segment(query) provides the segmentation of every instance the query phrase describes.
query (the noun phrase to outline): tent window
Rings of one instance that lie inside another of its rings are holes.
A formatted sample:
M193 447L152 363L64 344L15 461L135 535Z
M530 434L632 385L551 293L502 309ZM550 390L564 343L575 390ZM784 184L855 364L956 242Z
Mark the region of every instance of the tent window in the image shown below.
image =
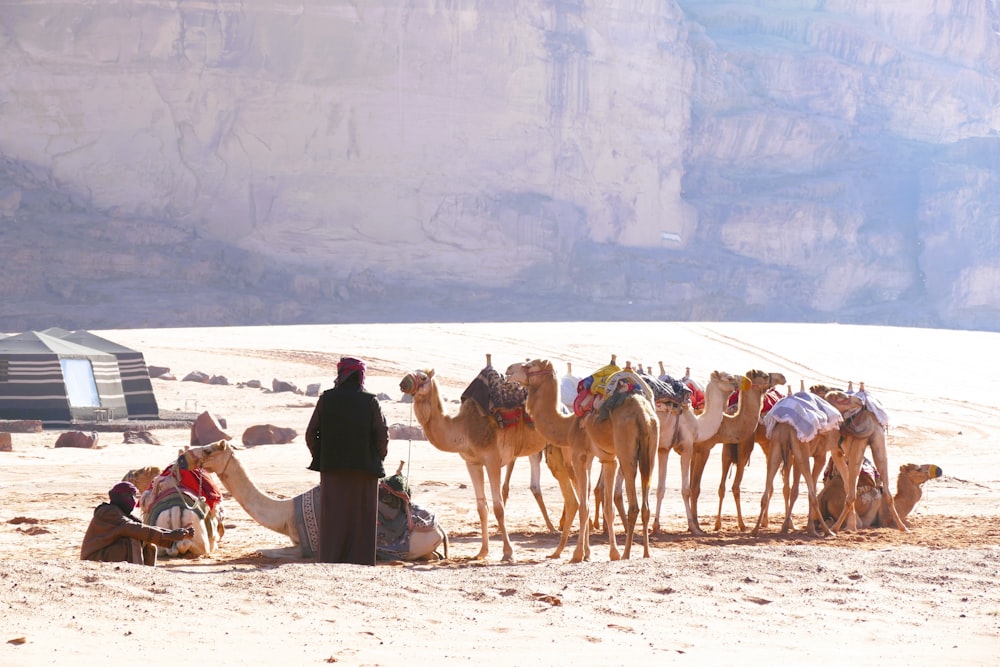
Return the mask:
M100 407L100 400L91 364L88 359L61 359L62 372L69 401L71 407Z

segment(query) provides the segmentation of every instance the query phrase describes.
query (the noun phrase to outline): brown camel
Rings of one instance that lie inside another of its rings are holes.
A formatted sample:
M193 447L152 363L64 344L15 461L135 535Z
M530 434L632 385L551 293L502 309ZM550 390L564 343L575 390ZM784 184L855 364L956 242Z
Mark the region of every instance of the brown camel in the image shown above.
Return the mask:
M649 556L648 522L649 518L648 495L659 425L652 402L645 396L652 394L646 386L644 395L628 394L610 412L608 418L602 421L593 413L583 417L563 414L559 408L559 388L555 372L550 361L538 359L521 364L513 364L507 370L507 377L527 388L526 409L540 432L554 445L563 447L575 475L575 492L580 527L578 543L572 558L573 563L589 558L589 520L588 499L590 487L590 471L594 457L600 461L605 479L613 479L616 467L621 466L629 502L624 551L619 554L612 515L611 486L606 484L604 500L605 519L608 535L610 559L629 558L640 508L635 479L639 473L642 499L641 506L644 558ZM564 521L562 538L553 557L557 557L566 544L572 521Z
M779 373L768 373L760 370L752 369L746 373L747 382L741 383L738 394L737 411L733 414L724 414L718 430L708 437L695 443L691 466L691 504L695 522L698 522L697 505L701 488L701 480L712 449L717 444L724 444L722 477L719 488L719 506L714 529L721 530L721 512L726 489L725 481L732 461L727 455L728 443L747 443L752 450L763 403L763 396L769 389L786 383L785 376ZM733 495L736 502L738 523L741 531L746 530L740 507L740 485L742 481L743 470L739 467L733 482Z
M458 453L466 463L475 494L481 529L481 547L474 559L485 559L489 550L488 507L485 490L484 469L489 479L494 512L503 544L503 561L512 561L513 553L505 523L504 504L501 488L501 471L518 457L531 455L542 451L547 442L538 429L523 421L502 429L495 418L484 413L475 400L467 399L461 402L458 414L453 416L445 414L434 370L418 370L406 375L400 385L401 390L413 396L413 411L429 442L440 451Z
M846 530L855 530L857 526L857 514L854 508L857 497L858 480L866 450L870 448L875 467L883 480L888 479L888 461L884 425L877 414L881 409L864 391L864 383L860 383L858 392L851 394L835 391L828 392L825 398L843 414L843 421L840 427L841 443L840 448L847 460L847 471L841 473L846 483L846 498L842 512L831 528L838 531L847 521ZM892 495L885 492L881 498L897 529L903 532L910 532L899 516Z
M875 480L866 470L863 464L857 487L857 498L855 504L855 509L858 515L858 525L863 528L870 527L897 527L886 505L881 499L885 485ZM897 481L897 491L893 498L894 504L901 519L905 521L922 496L922 486L925 482L942 476L944 471L938 466L930 464L919 465L910 463L900 466ZM829 521L837 519L843 510L846 497L843 480L835 468L830 470L830 475L819 495L820 510L824 518Z
M657 533L660 529L660 514L666 487L667 461L671 450L678 452L680 456L682 495L689 531L696 535L704 535L697 521L691 501L690 471L696 441L704 440L717 431L721 425L728 396L739 388L745 378L720 371L713 371L705 390L705 403L703 412L696 416L690 406L664 405L658 406L657 415L660 426L660 436L657 450L658 460L658 477L656 511L652 530Z
M846 462L839 448L841 415L835 407L816 394L800 392L780 400L766 416L765 421L770 443L767 455L767 468L764 493L761 499L761 511L752 533L754 537L758 535L773 492L773 480L779 466L791 467L792 482L790 496L786 504L785 519L780 532L786 533L793 528L792 516L800 474L806 478L809 505L807 531L818 538L817 523L825 535L833 536L834 532L820 517L816 487L819 477L826 463L828 453L834 453L833 462L844 476L847 472ZM807 425L791 420L792 414L800 414ZM842 396L842 392L830 392Z

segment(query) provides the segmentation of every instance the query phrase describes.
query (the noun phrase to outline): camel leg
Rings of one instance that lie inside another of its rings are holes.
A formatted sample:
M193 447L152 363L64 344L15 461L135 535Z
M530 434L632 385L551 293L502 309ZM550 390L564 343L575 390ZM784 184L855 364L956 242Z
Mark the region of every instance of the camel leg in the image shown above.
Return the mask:
M513 459L506 467L506 472L501 491L502 499L505 505L509 497L509 492L510 482L516 459Z
M718 508L714 526L714 531L720 531L722 526L721 517L723 504L726 491L726 480L730 469L734 462L731 453L731 448L736 446L735 444L725 443L722 445L721 456L722 472L718 492ZM741 530L743 530L742 521L740 518Z
M693 513L691 502L690 473L691 460L693 455L693 447L685 447L680 452L681 458L680 467L681 471L682 493L688 526L689 531L695 535L704 535Z
M697 502L700 496L701 486L701 482L704 472L711 450L711 446L694 446L692 453L690 468L689 487L689 503L691 508L691 512L696 526L701 530L698 520Z
M857 483L863 463L865 448L862 444L848 437L842 449L847 451L846 457L841 450L834 454L833 462L841 476L841 480L844 488L844 505L839 516L832 526L832 530L838 530L846 523L848 530L856 530L857 526L856 500L857 496Z
M658 477L656 497L656 506L652 529L653 533L660 533L660 520L661 508L665 493L667 470L668 457L670 452L670 448L657 448L658 473Z
M612 497L613 488L606 481L604 495L604 518L609 545L610 560L615 561L620 559L621 555L618 549L615 533L613 512L614 508ZM615 462L613 458L609 461L601 461L602 470L602 474L606 480L613 479L615 472ZM626 524L626 548L630 546L628 536L628 527ZM633 486L634 484L634 470L632 474Z
M540 451L529 456L531 474L530 485L530 489L539 507L548 531L555 532L555 528L549 517L543 498L541 490L541 467L543 452ZM513 467L509 465L507 477L505 481L505 492L503 496L504 504L507 500L506 488L509 486L510 470Z
M589 534L590 526L588 500L590 492L590 471L593 457L589 454L579 454L572 459L576 478L576 494L579 502L578 513L580 527L577 545L570 562L575 563L590 559ZM569 529L564 527L564 531Z
M603 470L602 468L594 485L593 493L594 499L594 517L591 525L593 530L602 530L600 519L602 512L602 508L604 492L604 483Z
M572 528L573 518L579 507L576 489L573 476L574 470L572 466L565 463L565 453L561 447L552 447L547 454L550 470L557 479L564 502L563 511L563 519L560 526L561 532L559 546L548 558L559 558L567 543L569 534Z
M891 517L896 523L897 528L902 532L910 532L897 512L893 495L889 486L889 472L887 458L887 452L885 448L884 437L879 445L872 443L871 447L873 460L881 478L883 487L882 500L882 504L887 504Z
M819 537L814 519L817 519L824 534L828 536L834 536L835 534L826 523L821 514L819 508L818 495L816 490L818 478L826 464L826 453L825 450L819 455L814 457L814 462L811 474L807 475L806 479L808 494L808 508L807 523L810 534Z
M506 528L505 521L505 509L501 491L501 469L499 465L494 466L487 466L487 473L492 495L494 513L498 525L498 529L503 543L503 562L509 562L513 561L513 551Z
M488 506L485 494L485 484L483 467L477 464L467 463L467 467L473 487L475 495L481 531L481 546L480 550L474 559L479 560L485 559L488 554L489 548L488 521Z
M781 448L776 443L772 442L766 456L767 468L765 479L765 488L761 500L760 513L756 524L751 533L752 537L757 537L763 521L767 515L770 501L773 491L774 477L782 460Z
M624 476L620 467L619 467L615 479L615 484L613 497L614 505L618 513L619 518L621 519L624 526L626 519L626 513L623 494L624 480Z
M741 488L743 476L751 454L753 450L754 443L751 441L748 443L738 443L736 446L736 452L737 456L735 466L735 472L732 487L732 494L734 499L736 510L738 526L740 532L746 532L746 527L741 509Z

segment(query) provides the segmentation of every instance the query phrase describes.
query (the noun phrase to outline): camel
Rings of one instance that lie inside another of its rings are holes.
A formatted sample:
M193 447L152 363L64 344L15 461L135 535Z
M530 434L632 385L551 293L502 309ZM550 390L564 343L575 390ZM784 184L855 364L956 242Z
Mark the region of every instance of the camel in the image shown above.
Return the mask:
M220 500L214 508L209 508L202 493L195 494L181 484L180 470L184 469L181 463L183 456L183 450L172 468L172 474L160 474L151 480L139 499L144 523L170 530L188 527L194 528L194 534L167 547L158 547L160 555L171 557L181 556L191 558L210 555L216 548L225 531L223 520L223 506Z
M825 535L834 536L834 532L820 516L816 488L819 476L826 462L828 452L834 453L833 462L843 476L847 473L846 462L838 447L842 417L838 409L816 394L802 391L778 401L765 418L765 425L770 443L767 455L767 467L764 492L761 499L761 510L756 524L751 534L757 538L773 492L773 481L779 465L791 466L794 481L791 485L791 494L786 504L785 519L780 532L785 533L792 529L792 515L800 473L806 480L809 504L807 531L818 538L817 523ZM814 461L810 470L809 459Z
M659 428L652 401L645 395L628 394L610 410L609 417L601 422L593 412L584 417L574 414L564 414L559 408L560 403L558 381L551 361L537 359L521 364L511 364L506 373L508 378L527 388L526 409L538 429L552 444L563 448L575 477L575 493L572 498L564 492L567 517L571 517L574 510L579 512L579 537L571 562L590 559L588 498L590 487L590 471L594 457L600 461L605 479L612 479L617 465L622 468L629 503L624 551L618 551L612 516L611 486L606 484L604 502L610 559L630 558L636 523L641 510L644 556L649 557L648 521L649 517L648 493ZM572 521L566 518L558 547L551 557L558 557L565 546ZM640 478L642 501L640 511L635 482L637 472ZM649 388L645 387L644 394L651 395ZM630 374L643 386L637 375Z
M186 448L183 454L191 468L200 468L216 474L224 486L251 518L264 527L288 537L297 548L301 557L312 555L309 546L302 544L299 526L302 512L296 508L302 506L305 498L316 493L316 487L295 498L283 499L274 498L257 487L236 455L233 447L225 439L214 443ZM409 536L409 551L403 556L402 560L417 560L429 558L439 546L443 546L444 558L448 558L448 536L435 519L430 526L414 527ZM315 517L317 526L319 518Z
M697 522L692 501L690 472L696 443L707 439L719 430L723 420L725 407L730 394L750 381L744 377L737 376L721 371L712 371L708 385L704 388L705 402L703 411L697 417L690 406L656 406L660 427L660 433L657 451L658 457L658 477L656 510L653 526L654 533L660 530L660 516L662 503L665 493L668 455L672 449L680 454L682 495L689 531L697 536L704 534Z
M884 413L876 401L865 392L864 383L860 383L858 392L850 394L830 390L825 397L844 415L839 434L843 441L840 447L847 460L847 472L841 474L846 483L846 498L842 512L831 528L838 531L847 520L847 530L855 530L857 526L857 514L854 510L857 494L858 481L866 449L870 448L876 469L883 480L888 479L888 461L885 437ZM900 517L891 494L884 493L881 498L896 528L904 533L910 531Z
M504 502L500 478L502 469L520 457L541 453L548 441L535 426L529 424L523 419L508 428L501 428L496 419L482 411L476 401L468 399L461 402L458 414L453 416L445 414L442 400L433 369L413 371L405 376L400 384L400 389L413 397L413 411L429 442L439 450L459 454L466 463L475 494L481 529L481 547L474 559L481 560L487 557L489 549L488 508L485 492L484 469L489 480L495 517L503 544L503 561L513 561L513 552L505 522Z
M161 474L162 470L156 466L146 466L141 468L130 470L123 476L122 481L130 482L138 488L140 493L146 490L154 479Z
M885 503L880 502L884 487L881 481L877 482L866 468L869 461L865 458L859 478L855 510L858 515L858 526L862 528L875 527L896 528L895 522ZM943 476L941 467L931 464L916 465L911 463L900 466L897 481L897 491L893 499L900 517L904 522L922 496L922 486L925 482ZM819 495L820 510L825 520L832 521L838 518L843 510L846 497L843 480L835 468L828 470L829 474Z
M738 394L737 411L733 414L724 414L719 427L712 435L695 443L691 462L690 487L692 515L697 526L698 520L697 505L700 494L702 476L712 449L717 444L738 443L747 443L752 448L760 416L765 392L786 382L784 375L753 369L746 373L745 377L748 381L741 383ZM719 507L714 529L721 530L721 511L726 489L725 484L730 462L723 453L723 473L719 488ZM738 468L733 484L733 495L736 502L738 522L741 532L746 530L740 509L740 487L743 472L742 468Z

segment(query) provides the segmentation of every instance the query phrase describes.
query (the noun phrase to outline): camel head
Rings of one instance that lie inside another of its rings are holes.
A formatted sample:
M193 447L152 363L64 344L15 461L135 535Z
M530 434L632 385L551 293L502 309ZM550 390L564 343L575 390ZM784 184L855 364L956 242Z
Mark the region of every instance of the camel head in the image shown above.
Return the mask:
M416 396L422 389L429 388L430 383L434 377L435 372L432 368L422 370L414 370L403 377L399 386L401 391L412 396Z
M900 466L899 471L899 477L905 476L918 486L930 479L934 479L943 476L943 470L938 466L931 464L918 465L916 464L905 464Z
M830 387L823 384L818 384L809 386L809 391L814 394L826 399L829 393L834 392L844 393L842 390Z
M145 466L145 467L128 471L121 481L129 481L138 488L140 492L144 491L149 487L151 482L162 472L161 468L154 466Z
M723 385L726 389L728 393L739 390L741 386L745 386L745 382L750 382L746 376L730 374L726 372L717 370L711 372L709 384L719 385Z
M810 391L824 399L836 408L843 415L853 414L864 407L863 399L855 394L847 394L839 390L826 390L826 394L820 394L811 387ZM817 388L822 385L816 385Z
M556 373L552 364L549 360L535 359L521 363L515 363L508 367L506 372L506 376L509 381L515 382L526 388L540 379L545 378L556 378Z
M189 469L203 468L211 472L219 472L229 460L227 453L231 454L233 450L227 440L223 439L216 442L199 446L188 446L181 450L178 460L179 467Z

